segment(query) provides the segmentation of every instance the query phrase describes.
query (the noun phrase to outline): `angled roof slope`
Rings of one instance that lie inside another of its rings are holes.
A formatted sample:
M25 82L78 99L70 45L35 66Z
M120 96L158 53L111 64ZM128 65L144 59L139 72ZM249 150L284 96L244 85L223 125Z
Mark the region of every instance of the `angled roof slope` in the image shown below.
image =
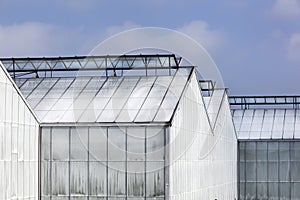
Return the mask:
M42 78L16 79L16 83L34 111L42 123L104 123L159 122L169 122L175 110L183 91L192 71L191 69L178 70L174 75L144 76L96 77Z

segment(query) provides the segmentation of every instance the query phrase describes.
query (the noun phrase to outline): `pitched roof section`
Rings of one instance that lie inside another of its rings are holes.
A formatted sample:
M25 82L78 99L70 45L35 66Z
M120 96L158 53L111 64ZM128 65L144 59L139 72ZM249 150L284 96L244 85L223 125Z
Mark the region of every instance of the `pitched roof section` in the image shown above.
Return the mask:
M239 140L258 139L300 139L300 110L296 109L242 109L233 110L233 117L238 137Z
M97 122L101 123L142 122L169 122L175 110L183 91L192 71L191 69L179 69L175 75L145 76L98 77L39 78L23 79L16 79L16 83L34 111L42 123L74 123L87 122L92 123Z

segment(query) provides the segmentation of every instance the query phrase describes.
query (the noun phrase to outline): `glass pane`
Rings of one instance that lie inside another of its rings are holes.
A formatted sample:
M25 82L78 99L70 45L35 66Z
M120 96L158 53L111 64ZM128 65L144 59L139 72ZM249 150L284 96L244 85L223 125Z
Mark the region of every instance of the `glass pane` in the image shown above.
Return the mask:
M127 159L131 161L141 161L145 160L145 133L145 128L127 128Z
M42 151L42 160L50 160L50 130L52 129L48 128L42 128L42 147L41 145Z
M268 162L268 181L276 181L277 183L278 179L278 162L272 162L274 161L270 162L272 161Z
M50 188L51 181L50 183L51 179L51 173L50 168L51 170L50 164L51 166L50 162L42 162L41 178L42 190L42 195L50 195L51 193L50 189L51 187Z
M245 150L246 156L246 160L249 161L255 161L256 159L256 143L254 142L247 142L246 145L246 152Z
M71 131L71 160L78 160L83 161L88 160L88 129L86 128L72 128Z
M268 187L267 183L257 183L257 197L258 199L262 199L267 200L268 198L268 189L267 185Z
M108 169L108 193L109 195L118 196L122 197L121 196L125 195L125 162L109 162Z
M280 190L279 188L280 194L280 199L290 199L290 190L291 188L290 183L280 183Z
M248 200L252 199L256 199L256 185L255 183L247 182L246 183L246 198L247 200L250 199Z
M257 161L267 161L267 155L268 157L267 150L267 143L265 142L257 142Z
M145 162L128 162L127 171L128 169L127 180L127 186L128 196L141 197L143 197L145 194Z
M292 142L291 145L291 160L300 161L300 142Z
M246 180L249 181L256 181L256 163L254 162L246 162Z
M164 153L165 149L164 144L164 136L165 138L164 130L165 132L164 128L160 128L148 127L146 129L146 134L147 134L146 138L147 144L147 150L146 158L147 156L147 161L160 161L164 160Z
M55 195L68 195L69 193L69 163L67 162L53 162L52 165L52 194Z
M90 160L99 161L103 161L107 160L107 128L95 127L97 128L90 128L89 131L89 158Z
M107 193L107 172L106 174L107 167L106 163L98 162L90 162L89 165L89 187L90 195L96 196L100 196L108 194Z
M292 183L291 185L292 189L292 193L291 196L293 200L298 200L300 196L300 183Z
M70 189L71 195L87 195L88 193L87 189L88 187L88 175L87 177L88 171L87 162L71 162L71 166L70 181Z
M240 162L239 165L239 175L240 181L245 181L245 162Z
M278 144L277 142L269 142L268 145L268 160L271 161L278 161L279 157L279 153Z
M279 176L279 181L289 181L290 167L290 163L288 162L280 162L279 164L280 164L279 168L279 172L280 178Z
M290 159L290 155L289 157L290 151L289 152L290 145L289 145L290 143L288 142L279 142L279 153L280 161L289 161Z
M148 197L152 197L163 196L164 194L164 162L146 162L146 184L147 190L146 196Z
M267 166L267 162L257 162L257 181L267 181L267 175L268 171L266 170L268 170Z
M126 140L125 142L126 135L125 130L123 130L119 128L108 128L108 158L109 160L118 161L125 161L126 159Z
M278 183L274 183L270 182L272 183L268 183L269 197L269 199L273 199L276 200L280 198L278 198L279 196L279 185Z
M69 128L53 128L52 131L52 159L55 160L69 160Z
M245 183L244 182L240 182L239 185L239 191L240 195L238 196L240 196L240 200L244 200L245 198Z
M298 161L292 161L291 164L291 180L294 181L300 181L300 172L299 174L300 170L300 162Z

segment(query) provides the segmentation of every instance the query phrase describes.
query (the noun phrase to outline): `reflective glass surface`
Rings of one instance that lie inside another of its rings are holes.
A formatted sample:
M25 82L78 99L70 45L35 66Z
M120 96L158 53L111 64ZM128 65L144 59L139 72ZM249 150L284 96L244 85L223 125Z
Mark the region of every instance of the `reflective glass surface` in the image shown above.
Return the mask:
M298 192L300 180L300 155L299 157L300 142L296 141L274 141L271 140L267 141L249 141L239 142L239 196L241 200L252 199L284 199L288 200L295 199L299 199L300 197Z
M18 81L19 88L41 121L49 123L64 122L153 122L161 122L170 121L185 87L188 77L188 73L177 73L170 75L161 75L157 76L141 77L136 76L104 77L50 78L38 78Z
M41 163L42 199L55 199L60 198L83 199L93 198L118 199L164 199L165 191L165 128L161 127L44 127L42 130L42 159Z
M300 139L300 114L299 110L293 109L251 109L249 110L233 110L233 118L235 126L237 131L238 139L291 139Z

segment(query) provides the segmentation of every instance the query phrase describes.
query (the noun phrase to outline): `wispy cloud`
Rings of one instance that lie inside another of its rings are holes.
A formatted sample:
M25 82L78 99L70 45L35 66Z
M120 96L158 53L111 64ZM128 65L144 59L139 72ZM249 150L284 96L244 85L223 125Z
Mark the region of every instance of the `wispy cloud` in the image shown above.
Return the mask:
M119 25L110 26L103 30L98 30L92 33L80 29L76 29L43 23L32 22L3 26L0 25L0 57L35 56L46 56L69 55L87 54L90 51L100 42L113 35L129 29L142 27L143 26L130 21L125 21L123 24ZM177 29L177 30L186 34L200 43L211 52L221 47L224 43L224 35L220 31L211 29L207 23L199 20L191 22ZM134 37L132 41L133 43L135 38ZM127 43L124 40L124 45Z
M276 1L271 11L271 15L278 18L285 19L292 19L296 17L300 17L300 0L276 0Z
M85 33L78 29L78 30L63 28L58 26L42 23L30 22L25 23L5 26L0 26L0 57L9 56L49 56L56 55L75 54L79 54L83 51L83 47L88 37L83 34Z
M296 33L292 34L289 38L287 48L287 58L292 61L300 61L300 33Z
M218 30L213 30L215 29L210 28L207 22L200 20L196 20L198 21L193 21L179 28L178 27L178 31L182 32L188 35L195 40L201 44L210 51L214 51L220 48L224 45L225 41L225 34Z

